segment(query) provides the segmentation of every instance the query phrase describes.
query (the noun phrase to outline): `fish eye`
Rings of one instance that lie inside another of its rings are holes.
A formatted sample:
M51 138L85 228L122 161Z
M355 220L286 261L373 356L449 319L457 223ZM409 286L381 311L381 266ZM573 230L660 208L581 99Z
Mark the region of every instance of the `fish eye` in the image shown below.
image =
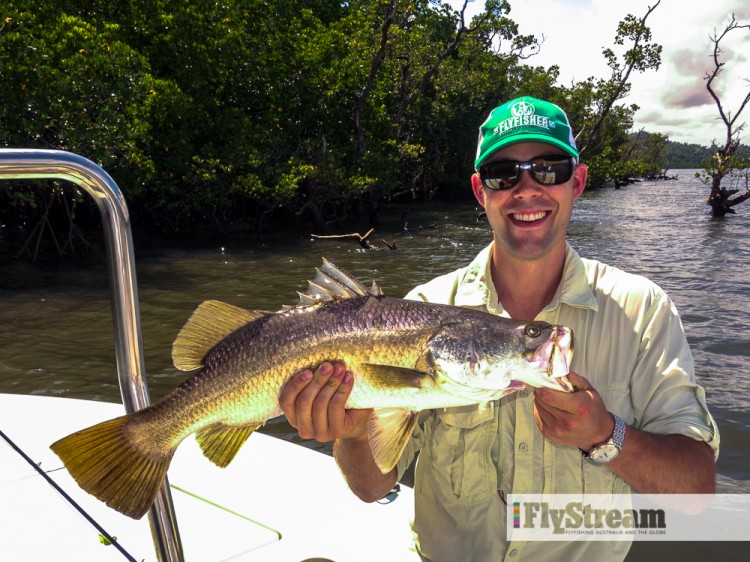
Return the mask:
M541 329L538 325L532 324L527 324L524 330L525 333L528 337L535 338L541 335Z

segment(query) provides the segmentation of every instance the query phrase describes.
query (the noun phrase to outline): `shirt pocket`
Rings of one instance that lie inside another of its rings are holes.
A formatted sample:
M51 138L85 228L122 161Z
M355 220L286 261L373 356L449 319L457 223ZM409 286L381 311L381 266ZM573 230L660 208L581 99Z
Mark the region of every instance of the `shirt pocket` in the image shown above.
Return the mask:
M494 404L488 407L451 408L436 416L429 445L431 461L430 466L431 477L446 500L462 505L470 505L486 501L497 495L496 470L491 458L491 450L497 435L497 424Z

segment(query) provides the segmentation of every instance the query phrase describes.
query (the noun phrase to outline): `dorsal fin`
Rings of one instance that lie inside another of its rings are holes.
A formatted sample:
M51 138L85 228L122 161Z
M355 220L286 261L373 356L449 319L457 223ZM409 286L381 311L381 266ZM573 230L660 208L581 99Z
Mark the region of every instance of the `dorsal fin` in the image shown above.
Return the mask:
M382 290L375 280L374 281L373 279L371 288L369 290L370 294L378 296L380 296L384 295L383 291Z
M308 281L308 290L304 293L299 293L301 305L309 305L362 296L380 296L384 294L377 283L373 282L372 288L369 289L351 274L324 258L321 268L316 268L316 276L312 281Z
M248 310L215 300L210 300L204 302L197 308L178 334L172 349L172 356L175 367L184 371L188 371L201 367L206 354L211 348L228 335L242 326L267 314L262 312Z

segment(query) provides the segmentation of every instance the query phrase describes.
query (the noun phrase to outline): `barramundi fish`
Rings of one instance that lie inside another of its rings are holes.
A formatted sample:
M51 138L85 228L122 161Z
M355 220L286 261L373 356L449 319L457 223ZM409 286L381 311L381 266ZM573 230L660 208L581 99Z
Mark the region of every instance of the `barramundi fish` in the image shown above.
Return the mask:
M281 414L278 397L286 381L301 370L315 368L324 361L342 360L355 376L347 408L374 408L368 424L371 451L383 474L394 468L417 422L419 410L469 405L491 401L527 386L573 391L567 377L573 349L573 334L569 328L542 323L513 320L466 308L386 297L375 282L370 289L326 259L297 305L275 312L251 311L216 301L205 301L195 311L176 338L171 351L176 368L186 371L201 370L166 396L144 409L71 434L50 446L80 486L116 510L135 519L147 513L163 481L176 447L193 433L206 457L220 467L228 466L250 434L268 420Z

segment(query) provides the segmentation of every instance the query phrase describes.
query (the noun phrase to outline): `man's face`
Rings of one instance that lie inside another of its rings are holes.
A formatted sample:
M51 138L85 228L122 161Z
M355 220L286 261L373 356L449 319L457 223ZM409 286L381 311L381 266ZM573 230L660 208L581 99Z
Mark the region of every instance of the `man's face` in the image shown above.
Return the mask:
M473 191L478 201L484 208L493 231L496 247L495 251L507 256L526 261L543 259L555 251L564 252L564 244L567 227L571 216L573 203L584 190L588 169L583 165L578 165L569 181L563 184L543 186L535 181L529 172L524 170L517 184L510 189L499 191L485 189L477 173L472 178ZM535 157L551 155L566 155L564 151L550 144L531 142L511 145L494 153L486 162L509 159L525 162Z

